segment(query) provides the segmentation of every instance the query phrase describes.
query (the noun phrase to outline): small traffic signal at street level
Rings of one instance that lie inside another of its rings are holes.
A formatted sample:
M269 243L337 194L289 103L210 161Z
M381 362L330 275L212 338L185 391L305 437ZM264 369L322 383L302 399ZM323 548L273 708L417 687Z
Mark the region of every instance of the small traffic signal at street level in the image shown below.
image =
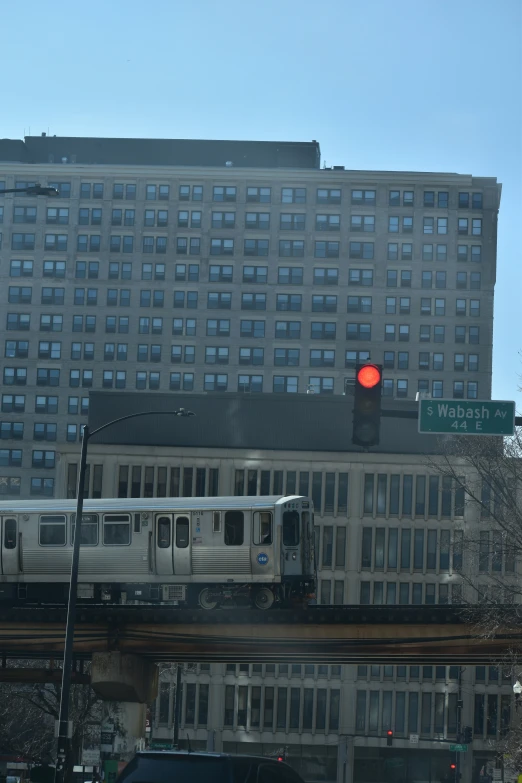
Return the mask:
M463 742L468 745L472 744L473 740L473 728L470 726L465 726L463 729Z
M352 443L367 449L379 443L382 387L382 365L372 364L362 364L356 366L354 398Z
M393 742L393 732L392 730L388 730L387 733L387 746L392 746Z

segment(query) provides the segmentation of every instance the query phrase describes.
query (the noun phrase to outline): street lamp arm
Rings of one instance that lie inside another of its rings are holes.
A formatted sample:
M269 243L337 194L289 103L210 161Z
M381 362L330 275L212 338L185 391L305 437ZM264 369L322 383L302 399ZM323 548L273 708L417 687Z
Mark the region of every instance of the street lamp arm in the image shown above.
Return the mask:
M181 407L178 411L150 411L133 413L113 420L104 424L92 431L87 431L89 440L96 434L110 427L115 424L131 419L143 416L154 415L171 415L183 417L188 417L195 416L194 412L188 411Z

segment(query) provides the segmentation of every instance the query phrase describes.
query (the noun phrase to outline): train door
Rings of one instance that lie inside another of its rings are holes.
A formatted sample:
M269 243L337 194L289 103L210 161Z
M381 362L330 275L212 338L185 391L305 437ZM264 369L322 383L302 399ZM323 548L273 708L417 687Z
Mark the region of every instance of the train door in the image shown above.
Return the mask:
M156 540L155 551L156 573L160 575L173 575L173 569L172 529L172 514L156 514Z
M309 511L304 510L301 515L302 521L302 541L303 563L303 575L313 575L314 571L314 557L313 548L312 529Z
M298 510L286 510L283 512L282 535L282 544L283 568L285 576L298 576L302 574L300 524L300 516Z
M186 514L176 514L174 517L174 546L173 550L174 566L174 574L181 575L191 575L191 541L190 516Z
M9 517L0 518L1 546L0 572L4 575L15 575L20 573L19 546L17 531L17 522L15 518Z

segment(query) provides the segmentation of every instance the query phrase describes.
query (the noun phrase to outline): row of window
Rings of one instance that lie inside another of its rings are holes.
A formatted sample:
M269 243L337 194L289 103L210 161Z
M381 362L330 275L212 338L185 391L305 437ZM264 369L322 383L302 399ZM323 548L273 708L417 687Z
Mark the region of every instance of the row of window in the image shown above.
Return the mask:
M453 531L453 537L449 529L438 529L383 527L372 528L364 526L362 530L361 559L361 569L375 571L417 571L422 572L431 571L437 573L462 570L463 532L459 530Z
M54 493L55 482L55 478L43 478L39 476L37 477L30 477L30 487L29 491L31 496L53 497ZM0 476L0 495L20 495L21 489L21 478L14 476Z
M346 513L348 506L348 473L311 471L303 471L243 469L236 469L234 483L234 495L238 496L275 495L292 495L297 494L312 497L316 513Z
M181 467L126 465L119 465L118 472L117 498L162 497L215 497L219 495L219 468L185 466ZM89 468L85 484L85 497L102 498L102 465L94 465L92 472ZM67 466L67 498L76 498L78 464L72 463Z
M455 604L462 604L462 585L458 583L446 583L399 582L367 581L361 580L360 587L359 603L363 605L397 605L432 605L437 604L446 605L450 603Z
M205 683L192 683L184 682L181 687L182 708L181 713L184 727L207 727L208 717L209 685ZM170 682L160 681L156 716L158 725L172 725L174 719L175 701Z
M462 484L453 481L451 477L437 475L379 474L367 473L364 478L363 515L401 516L414 517L450 518L454 516L460 517L464 515L464 489Z
M459 680L459 666L434 666L430 665L426 666L397 666L387 665L383 666L377 665L357 665L357 679L362 680L383 681L401 681L429 683L437 682L448 683Z
M448 191L424 190L422 203L425 207L450 208L450 196ZM260 203L272 203L272 187L246 186L245 202ZM307 187L281 187L280 203L307 203ZM212 189L212 201L217 202L237 202L238 186L215 185ZM337 204L342 202L342 188L316 188L316 204ZM390 206L414 206L414 191L389 189L388 194L388 202ZM112 199L137 200L137 185L133 183L114 183L112 187ZM469 192L458 192L458 208L482 209L483 204L482 192ZM103 199L105 194L104 183L80 182L79 197L86 199ZM170 184L146 184L144 193L146 200L170 200ZM351 189L351 203L369 206L376 204L376 189ZM179 184L178 199L182 201L203 201L203 186ZM60 198L71 198L71 182L49 182L47 186L57 188ZM34 186L35 182L15 181L15 187L20 189ZM2 189L5 183L0 183Z
M330 733L339 731L340 689L289 687L281 687L238 685L226 685L224 703L224 727L244 727L248 729L262 729L266 731L280 731L289 732L296 731Z
M248 676L262 675L266 677L282 677L303 678L305 679L314 678L322 679L327 678L341 678L342 668L340 665L327 666L329 665L299 664L254 664L243 663L239 664L229 663L226 666L226 675L232 674L239 677Z
M33 468L50 469L54 469L56 462L56 452L44 450L33 450L31 464ZM1 449L0 450L0 467L22 467L23 451L20 449Z
M457 732L457 693L435 692L376 690L356 690L355 727L356 734L369 735L385 735L390 728L397 735L417 734L430 736L434 734L443 737L455 737Z
M301 349L274 348L273 366L301 366ZM312 367L336 367L336 351L332 349L310 349L308 365ZM170 345L170 361L174 363L196 363L196 345ZM206 364L221 364L228 365L230 360L230 348L226 346L204 346L204 360ZM385 351L383 355L383 365L385 369L409 369L409 351ZM120 343L108 342L103 345L103 361L128 361L128 343ZM238 352L238 364L264 366L264 348L239 347ZM479 370L479 354L454 353L453 369L460 372L464 371L473 372ZM95 360L95 342L71 342L70 347L70 360ZM418 370L444 370L444 353L419 352ZM30 342L26 340L5 340L5 358L29 358ZM59 359L64 358L61 341L52 342L39 340L38 345L37 357L45 359ZM158 362L162 360L162 344L153 345L139 344L137 348L136 360ZM351 368L356 366L358 355L355 351L346 351L344 366ZM149 322L140 324L140 333L150 334L150 319L139 319Z
M279 228L284 231L306 231L306 213L279 213ZM244 229L261 230L270 230L272 216L271 212L245 212ZM235 229L237 215L235 211L212 211L210 218L210 229ZM167 209L145 209L143 215L143 226L166 228L169 224L169 213ZM202 210L178 210L176 223L177 227L202 229ZM376 216L350 214L350 232L375 233ZM314 222L315 231L341 231L341 214L316 214ZM412 233L414 226L414 216L388 216L387 233ZM136 225L136 209L113 208L111 212L110 225L132 227ZM35 224L37 220L37 208L30 206L15 206L13 210L13 224ZM70 208L48 207L46 213L46 225L70 225ZM103 213L101 208L79 208L78 225L102 225ZM423 221L423 233L448 234L448 217L435 218L424 216ZM481 218L457 218L458 234L481 234ZM3 223L3 207L0 206L0 223Z
M7 394L3 393L1 397L1 411L10 413L13 412L25 412L26 408L26 396L17 394ZM35 399L34 410L35 413L53 414L58 413L59 397L54 395L36 395ZM80 398L74 396L68 398L68 413L73 415L80 413L83 415L88 415L88 397L82 398L80 403Z
M278 249L278 257L287 257L300 258L306 255L306 240L279 240ZM133 235L110 235L109 240L109 253L137 253ZM375 256L375 243L371 242L350 241L348 245L348 258L373 260ZM314 241L313 258L339 258L341 254L341 243L337 241ZM102 236L98 234L78 234L76 242L76 252L102 252ZM142 236L141 253L167 254L168 236ZM201 237L176 237L175 251L177 255L199 255L201 251ZM244 239L243 256L268 256L270 247L268 239ZM67 234L53 234L47 233L44 237L44 251L64 252L68 250L69 238ZM36 235L32 233L12 233L11 250L30 251L36 249ZM231 238L224 239L210 238L209 255L235 255L235 240ZM436 260L443 261L447 260L447 245L436 245ZM404 260L412 260L414 247L407 245L402 247L402 256ZM398 259L398 251L394 242L388 249L388 260ZM433 246L428 245L423 253L423 260L433 260ZM483 233L481 225L472 227L471 234L478 237ZM470 232L463 226L458 233L464 235Z
M304 275L304 267L277 267L277 282L282 284L303 285ZM100 279L100 261L79 261L75 262L74 277L80 279ZM315 285L339 285L339 268L315 268L313 270L313 278L311 282ZM242 269L242 281L261 284L269 282L268 267L244 265ZM179 280L200 281L200 264L175 263L174 268L174 279ZM132 262L123 262L113 261L108 264L107 279L132 279ZM154 269L154 278L164 280L170 269L161 263L141 263L141 279L152 279ZM233 282L234 269L233 265L210 265L208 279L221 282ZM66 261L47 260L43 262L42 277L66 278ZM10 277L33 277L34 261L14 259L10 263ZM458 260L465 261L470 257L472 261L481 262L481 246L458 245ZM447 245L436 245L436 260L447 260ZM424 245L425 260L433 260L433 245ZM467 272L457 272L456 288L463 279ZM405 253L403 244L402 260L411 260L411 252ZM390 260L398 260L398 253L394 252L389 254Z
M309 376L306 383L306 391L310 393L334 394L335 378L326 376ZM169 376L169 390L174 391L193 391L195 387L195 377L193 372L183 372L183 380L180 372L171 372ZM145 389L156 390L160 388L161 375L159 371L137 371L135 375L135 388L141 390ZM276 393L299 393L299 376L291 376L273 375L272 390ZM383 384L383 396L407 397L409 393L409 379L384 379ZM203 391L228 391L229 377L227 373L204 373ZM92 388L94 379L94 371L90 369L74 369L69 371L69 386L73 388L77 387ZM244 392L262 392L264 380L262 375L238 374L237 390ZM103 370L102 375L102 387L113 388L123 389L127 387L127 371ZM5 386L25 386L27 382L27 368L4 367L3 382ZM60 370L52 368L37 368L36 386L60 387ZM453 399L463 399L465 390L468 399L478 399L478 383L474 381L453 381ZM432 381L432 397L444 398L444 381ZM422 379L418 380L418 391L429 391L429 380ZM343 389L354 385L354 379L344 379Z

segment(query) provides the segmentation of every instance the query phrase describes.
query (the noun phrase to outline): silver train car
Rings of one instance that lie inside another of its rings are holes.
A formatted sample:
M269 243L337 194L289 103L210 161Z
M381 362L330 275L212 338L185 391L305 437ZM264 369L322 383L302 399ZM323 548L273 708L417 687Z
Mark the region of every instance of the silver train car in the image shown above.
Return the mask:
M119 499L88 500L84 502L79 570L78 600L83 603L119 603L139 602L201 607L208 610L225 605L252 605L260 610L299 601L313 595L315 588L315 570L313 544L313 504L309 498L301 496L257 496L253 497ZM75 529L76 500L0 501L0 601L12 604L64 604L67 599Z

